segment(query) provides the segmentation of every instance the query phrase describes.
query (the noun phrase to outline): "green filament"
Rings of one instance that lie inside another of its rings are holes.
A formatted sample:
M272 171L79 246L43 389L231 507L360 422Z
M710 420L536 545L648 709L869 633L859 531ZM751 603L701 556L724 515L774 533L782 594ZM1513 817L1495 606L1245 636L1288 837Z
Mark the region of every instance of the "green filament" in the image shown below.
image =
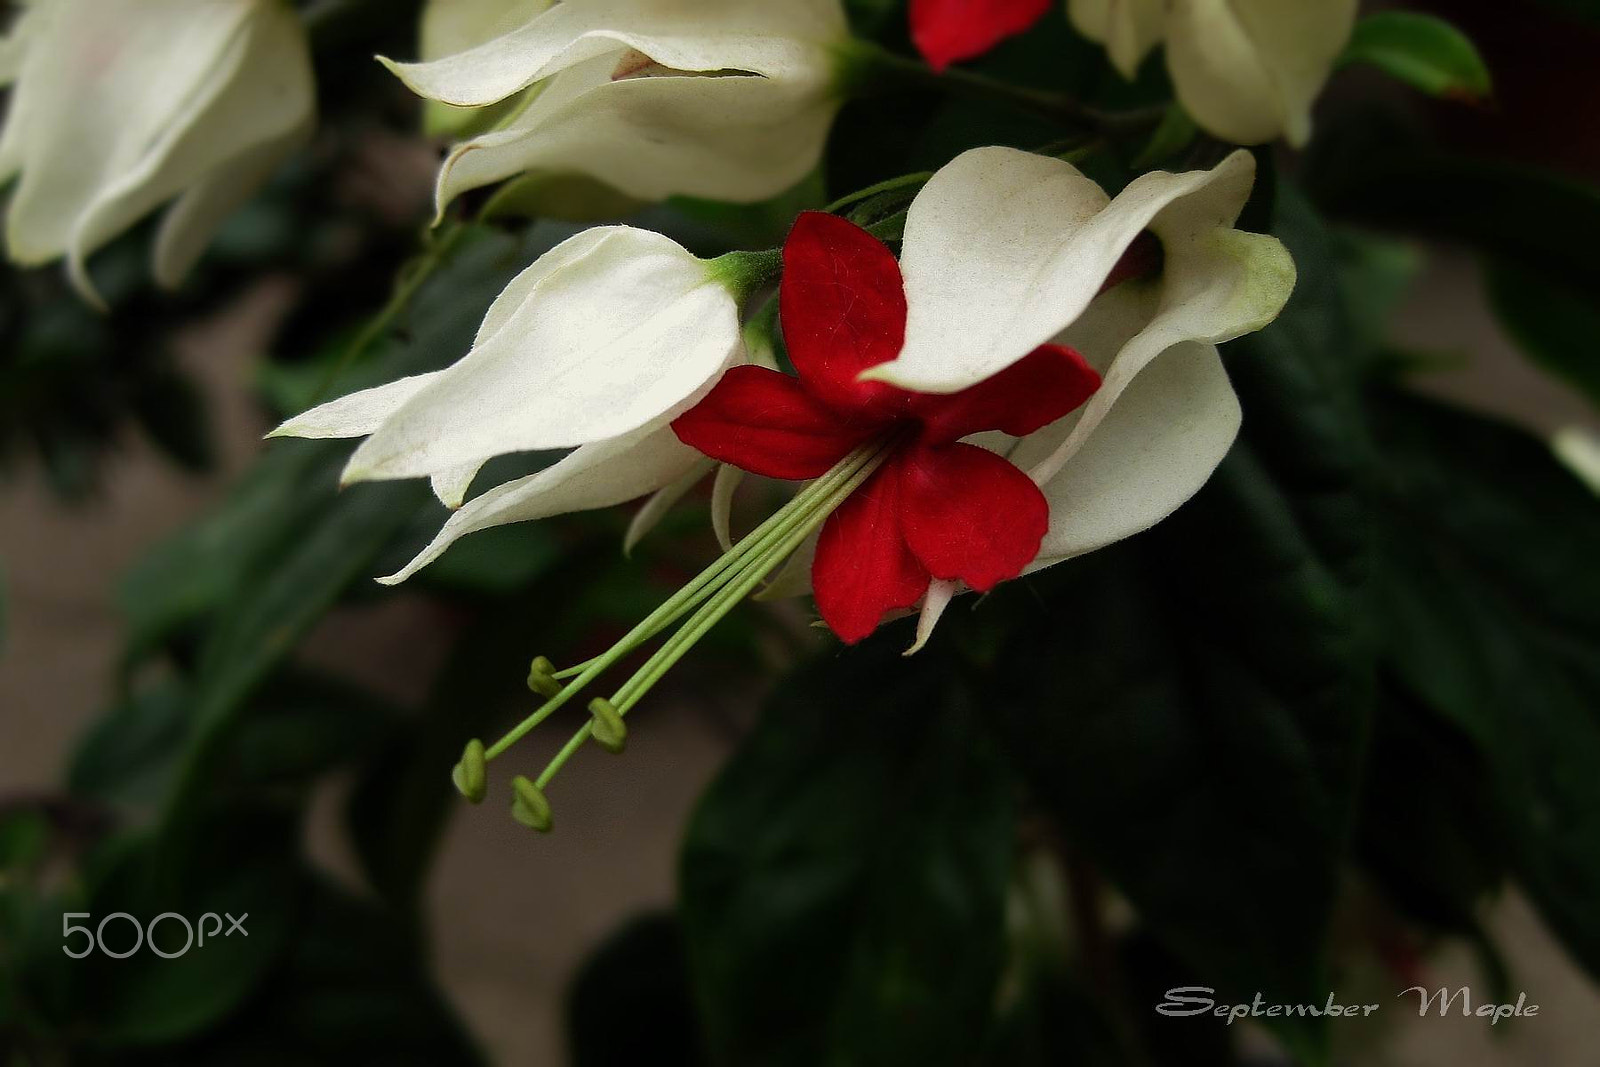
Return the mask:
M896 445L892 439L881 439L858 448L808 486L601 655L561 671L542 656L534 661L529 686L547 698L543 705L491 747L472 750L485 762L497 758L556 712L610 667L677 623L679 627L609 699L597 698L588 703L592 718L561 749L533 783L521 777L515 781L518 821L548 824L548 809L535 802L564 766L592 737L611 751L620 751L626 742L625 716L689 650L782 564L886 461ZM478 765L468 774L457 773L457 784L478 787L462 793L482 799Z

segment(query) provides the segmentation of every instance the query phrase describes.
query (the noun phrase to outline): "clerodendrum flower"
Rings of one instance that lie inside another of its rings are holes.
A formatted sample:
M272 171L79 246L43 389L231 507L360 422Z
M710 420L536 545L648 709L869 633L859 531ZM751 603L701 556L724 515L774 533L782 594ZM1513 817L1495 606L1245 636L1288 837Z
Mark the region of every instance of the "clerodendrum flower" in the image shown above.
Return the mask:
M524 93L527 101L508 123L456 145L441 168L435 197L441 209L463 192L525 173L580 175L598 180L631 197L652 202L677 194L751 203L791 188L815 166L841 99L838 50L849 38L840 0L677 0L561 0L511 31L451 56L411 65L385 61L419 96L459 107L484 107Z
M66 256L73 280L88 299L95 299L86 268L86 258L153 210L173 200L160 229L154 253L154 274L162 285L177 286L218 226L312 131L315 95L308 46L297 15L284 0L33 0L14 28L3 67L16 80L0 146L0 180L18 179L7 213L6 238L10 259L31 266Z
M1201 488L1233 443L1242 415L1215 345L1270 323L1293 290L1295 267L1278 240L1233 228L1253 183L1254 161L1240 151L1209 172L1144 174L1113 199L1067 162L999 147L967 152L934 176L909 207L901 259L853 223L814 212L799 219L784 250L780 305L784 340L799 376L745 365L728 267L695 259L663 238L624 228L592 230L556 249L513 283L490 312L473 352L450 370L357 394L294 419L279 432L311 436L372 435L350 462L353 477L432 476L458 496L475 467L495 452L581 445L549 471L489 492L466 505L402 578L467 530L619 502L696 475L712 458L772 477L808 481L792 499L603 655L561 671L539 657L529 679L547 703L493 747L470 745L455 775L464 794L482 799L486 765L632 651L676 626L642 668L609 696L589 702L593 719L536 780L516 779L516 814L531 826L550 825L543 787L588 738L621 747L625 715L699 638L785 564L815 551L812 579L822 617L846 642L865 638L888 613L922 604L919 647L953 597L1092 551L1157 523Z
M1105 45L1116 68L1131 80L1152 49L1165 42L1167 65L1179 100L1203 129L1236 144L1264 143L1282 137L1299 146L1310 138L1312 105L1351 36L1358 0L1067 0L1070 19L1082 34ZM1003 38L1027 29L1049 9L1048 0L912 0L912 36L925 57L936 66L981 55Z
M1163 518L1199 489L1232 444L1241 415L1214 344L1258 328L1276 316L1293 285L1293 264L1277 240L1231 228L1253 184L1253 162L1241 151L1210 172L1144 175L1114 200L1064 162L1005 149L965 153L933 178L909 209L900 263L870 236L840 221L807 215L787 247L782 299L784 335L800 378L794 382L751 367L729 373L700 405L675 423L679 436L713 457L762 474L790 478L867 440L883 444L883 466L827 521L817 544L812 580L823 617L845 641L863 638L887 612L923 603L920 643L959 587L980 589L1133 535ZM1142 278L1141 234L1160 243L1160 272Z

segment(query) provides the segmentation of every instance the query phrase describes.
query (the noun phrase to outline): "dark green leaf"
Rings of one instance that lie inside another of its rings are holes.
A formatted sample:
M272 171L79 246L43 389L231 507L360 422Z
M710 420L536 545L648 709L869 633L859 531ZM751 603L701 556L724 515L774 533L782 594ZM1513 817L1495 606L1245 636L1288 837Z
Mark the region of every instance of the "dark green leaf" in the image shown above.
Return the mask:
M1422 266L1423 256L1413 245L1346 228L1334 232L1335 253L1340 291L1350 315L1354 356L1370 357L1385 345L1391 318L1405 297Z
M1560 175L1513 164L1480 161L1422 150L1408 145L1391 145L1358 153L1349 151L1335 183L1319 190L1319 202L1340 214L1431 238L1467 243L1494 256L1552 273L1571 285L1592 291L1600 286L1600 267L1590 250L1600 243L1600 190Z
M1379 613L1390 669L1410 692L1472 740L1488 766L1515 872L1572 953L1595 973L1600 971L1600 836L1600 717L1600 571L1594 567L1594 546L1600 543L1600 499L1555 461L1545 443L1521 432L1416 398L1383 394L1374 406L1385 465L1382 581Z
M160 365L138 381L132 401L134 413L145 432L157 446L178 464L192 471L206 470L212 465L213 457L210 422L205 397L192 381L169 366Z
M301 879L299 921L285 956L242 1010L222 1028L189 1045L162 1051L147 1062L165 1067L208 1067L217 1063L238 1067L277 1067L290 1063L318 1067L339 1067L355 1063L423 1067L475 1067L483 1061L447 1004L427 978L424 955L411 930L396 918L322 881Z
M351 797L348 814L352 841L368 878L381 897L400 913L415 916L435 849L451 813L463 802L450 782L450 772L468 740L485 734L505 709L530 699L524 680L551 603L565 603L564 589L541 587L522 597L508 600L482 616L458 638L412 730L395 734L363 770ZM577 565L569 570L575 580L591 568Z
M97 1044L114 1046L158 1044L189 1037L214 1024L238 1006L257 987L287 943L299 904L292 858L298 849L297 823L283 812L233 812L209 815L196 830L193 851L186 855L173 854L152 834L125 841L83 905L97 923L113 913L125 912L144 922L170 911L196 922L205 914L244 916L247 935L215 936L171 960L144 949L122 960L96 952L71 969L77 992L73 1004ZM182 924L170 919L157 927L157 942L166 952L180 952L186 939ZM130 921L119 919L105 924L104 936L118 952L132 946L134 937Z
M693 1067L705 1063L690 986L683 936L677 920L671 915L648 915L632 921L605 941L585 963L575 978L567 1001L567 1028L572 1067L634 1067L647 1063L655 1067Z
M436 1067L473 1067L483 1061L427 976L424 955L413 930L392 916L314 876L295 873L293 861L280 857L293 880L294 928L270 970L239 1008L188 1039L144 1047L116 1047L114 1055L80 1057L88 1064L106 1063L127 1067L209 1067L216 1064L269 1067L290 1063L310 1067L341 1067L354 1062Z
M1392 10L1371 14L1359 21L1341 60L1343 64L1366 63L1431 96L1483 99L1492 93L1491 75L1471 39L1450 23L1435 16L1412 11Z
M1547 371L1582 392L1593 403L1600 406L1600 310L1595 303L1592 291L1550 272L1510 262L1490 262L1487 273L1489 293L1498 316L1526 354Z
M1439 931L1478 935L1477 914L1484 898L1499 888L1506 873L1506 845L1484 758L1459 731L1436 719L1409 694L1391 681L1380 687L1380 702L1374 725L1372 763L1366 778L1357 847L1368 870L1374 874L1393 903L1405 914Z
M707 794L692 821L682 863L682 913L709 1044L717 1062L735 1065L913 1063L927 1067L970 1064L990 1016L1003 954L1002 917L1014 832L1009 776L959 688L930 665L905 666L897 645L882 641L832 662L814 664L775 697L757 729Z
M104 715L80 739L68 771L68 785L73 793L103 801L132 805L154 803L165 795L188 735L191 722L190 693L182 683L169 679L137 690Z
M1005 650L995 673L1007 683L1007 731L1041 798L1069 836L1127 895L1159 938L1189 966L1193 983L1295 1004L1324 996L1323 945L1351 823L1373 680L1374 653L1367 596L1372 544L1363 488L1372 453L1355 406L1358 382L1326 235L1292 190L1283 191L1279 229L1300 265L1300 288L1277 323L1226 352L1246 414L1244 437L1205 490L1175 516L1127 546L1059 567L1037 583L1044 601ZM1314 1024L1290 1020L1279 1031L1304 1055L1315 1056L1323 1035Z

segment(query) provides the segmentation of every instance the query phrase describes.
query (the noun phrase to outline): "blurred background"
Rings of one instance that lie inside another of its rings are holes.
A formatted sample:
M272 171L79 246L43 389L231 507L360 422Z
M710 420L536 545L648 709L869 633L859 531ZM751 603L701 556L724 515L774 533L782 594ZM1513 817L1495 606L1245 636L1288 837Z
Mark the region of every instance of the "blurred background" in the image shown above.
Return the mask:
M414 102L352 58L406 42L358 26L318 51L327 111L315 150L231 225L197 280L176 300L162 300L141 280L143 235L113 249L96 265L117 309L109 320L83 308L52 273L7 271L0 285L0 545L4 614L0 669L0 815L32 814L48 825L62 863L91 845L165 774L159 705L182 672L144 662L155 644L175 649L177 662L204 654L200 617L261 593L220 572L230 546L282 560L322 530L308 513L267 515L281 498L262 488L263 454L278 452L278 465L323 462L299 442L264 444L261 435L340 367L338 355L387 297L395 264L418 256L437 148L414 134ZM573 979L602 942L635 917L672 908L681 836L695 803L753 723L773 667L826 647L798 613L765 613L679 674L639 722L623 760L590 753L563 778L556 834L536 840L498 811L451 805L400 815L413 802L407 746L433 745L453 761L460 720L499 721L513 704L520 665L548 639L567 652L600 646L631 610L668 587L708 546L693 506L658 547L625 564L615 552L625 514L513 532L392 595L356 582L414 546L436 516L396 497L368 516L346 515L346 538L368 537L385 547L361 557L289 559L295 590L330 607L303 621L273 685L303 688L294 705L313 719L266 731L244 754L213 753L233 783L259 771L278 788L303 792L307 818L294 823L317 875L353 901L387 897L412 878L441 992L494 1063L569 1063ZM1386 130L1486 161L1531 165L1600 185L1600 82L1593 69L1600 29L1575 6L1440 0L1420 6L1451 19L1478 43L1496 80L1491 104L1423 100L1363 70L1340 73L1318 111L1326 132L1304 157L1282 153L1285 172L1315 174L1320 155L1382 153ZM1407 261L1385 343L1424 362L1415 387L1543 434L1600 427L1593 405L1527 357L1541 343L1516 329L1538 311L1505 313L1509 281L1485 271L1481 246L1435 231L1406 242L1404 208L1371 212ZM1360 1064L1453 1067L1591 1064L1600 993L1518 891L1496 894L1481 916L1518 988L1543 1007L1538 1023L1492 1030L1472 1020L1421 1020L1389 1012L1382 1035L1361 1038ZM573 228L546 223L483 237L454 268L480 289ZM690 240L708 231L740 231L754 248L780 237L786 209L721 216L702 205L669 205L644 220ZM348 382L406 365L405 350L462 330L424 302L393 320ZM1408 970L1435 986L1478 982L1484 958L1465 942L1401 942ZM387 862L351 839L349 811L392 819L390 835L427 834L443 819L436 846ZM416 736L365 732L353 714L313 718L348 691L425 724ZM574 592L541 568L608 559L600 591ZM1361 217L1366 176L1315 190L1319 201ZM535 740L530 766L560 744L560 730ZM1575 340L1585 361L1600 358L1591 333ZM343 566L351 579L324 588L317 576ZM849 191L849 161L829 191ZM325 731L322 743L302 742L298 730ZM117 715L145 724L128 737ZM280 544L256 536L282 525ZM1577 295L1596 314L1595 291Z

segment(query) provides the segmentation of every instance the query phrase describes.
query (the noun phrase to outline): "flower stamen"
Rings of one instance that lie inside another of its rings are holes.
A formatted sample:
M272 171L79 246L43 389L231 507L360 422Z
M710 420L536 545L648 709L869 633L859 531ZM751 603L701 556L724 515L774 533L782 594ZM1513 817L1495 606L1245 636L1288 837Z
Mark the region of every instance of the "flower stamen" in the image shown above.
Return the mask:
M592 737L612 752L621 752L627 740L625 717L688 651L794 553L822 524L884 464L902 443L903 434L889 434L857 448L826 473L814 481L605 652L581 664L559 670L543 655L533 660L527 681L531 690L546 698L543 705L486 750L478 740L471 742L452 776L460 792L476 803L486 790L486 763L499 757L623 658L680 621L679 629L609 698L594 698L588 705L591 716L534 780L516 778L514 816L533 829L547 830L551 822L544 790L575 753Z

